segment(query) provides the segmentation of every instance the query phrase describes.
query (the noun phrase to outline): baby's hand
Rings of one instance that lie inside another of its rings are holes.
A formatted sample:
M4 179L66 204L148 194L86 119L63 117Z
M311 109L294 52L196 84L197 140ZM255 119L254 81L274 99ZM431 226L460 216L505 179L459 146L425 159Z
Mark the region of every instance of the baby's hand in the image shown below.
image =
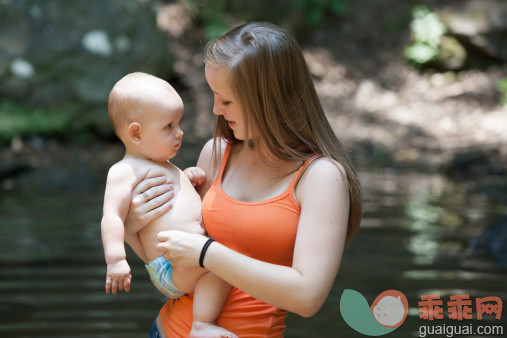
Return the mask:
M206 174L204 170L198 167L189 167L183 171L189 179L192 184L194 187L203 184L206 180Z
M107 264L107 269L106 284L105 288L107 293L113 292L111 293L116 296L117 291L126 290L124 291L129 292L130 290L131 277L130 268L126 260L124 259L113 263Z

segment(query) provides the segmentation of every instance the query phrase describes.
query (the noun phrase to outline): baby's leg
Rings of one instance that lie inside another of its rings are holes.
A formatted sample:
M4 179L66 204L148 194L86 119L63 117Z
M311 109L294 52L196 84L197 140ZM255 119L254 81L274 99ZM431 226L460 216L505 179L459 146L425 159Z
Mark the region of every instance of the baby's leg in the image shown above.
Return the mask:
M189 293L194 292L196 285L198 281L208 270L201 268L189 268L173 267L172 274L172 278L174 286L179 290L184 293Z
M211 273L205 273L198 281L195 287L193 305L193 320L192 329L189 336L191 338L212 337L237 338L237 336L229 331L215 325L215 322L219 315L224 304L230 289L230 285L218 277Z

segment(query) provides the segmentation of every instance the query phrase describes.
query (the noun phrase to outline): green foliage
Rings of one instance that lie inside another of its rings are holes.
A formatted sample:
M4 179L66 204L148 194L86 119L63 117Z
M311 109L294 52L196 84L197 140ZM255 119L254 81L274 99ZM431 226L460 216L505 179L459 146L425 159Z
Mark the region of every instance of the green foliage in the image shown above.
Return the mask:
M314 29L318 27L324 17L326 13L330 13L334 15L340 15L344 14L345 10L345 4L344 0L297 0L294 7L295 11L300 12L303 16L306 22L310 28Z
M240 3L232 0L186 0L185 3L192 16L194 26L202 27L206 38L210 40L216 38L226 32L229 28L226 18L229 16L241 21L267 21L284 26L288 26L293 30L297 31L302 30L313 30L317 28L327 14L336 15L343 15L346 11L345 0L297 0L293 1L277 0L259 0L253 1L245 0Z
M435 13L433 13L425 6L416 6L413 10L413 19L411 23L411 27L413 44L405 49L404 53L408 60L417 65L423 65L436 59L439 53L441 36L446 32L446 28L439 20Z
M9 100L0 101L0 145L4 145L10 143L13 138L25 138L33 135L71 139L76 142L81 143L89 143L98 137L109 138L114 137L114 132L104 108L95 108L91 107L85 108L71 105L67 105L49 108L45 108L22 105Z
M76 115L76 111L68 108L60 108L49 111L41 108L26 107L10 101L4 101L0 103L0 144L5 144L14 138L19 137L25 137L31 135L44 135L59 134L69 127L70 124Z
M390 33L396 34L400 34L405 28L405 22L404 22L402 17L396 16L392 16L386 18L383 23L386 30Z
M500 105L505 106L507 106L507 77L504 77L499 80L496 85L496 88L500 95L499 101Z
M208 40L212 40L218 37L224 33L229 29L227 25L223 14L228 1L229 0L186 0L186 7L190 12L195 26L204 26L204 32L205 36Z

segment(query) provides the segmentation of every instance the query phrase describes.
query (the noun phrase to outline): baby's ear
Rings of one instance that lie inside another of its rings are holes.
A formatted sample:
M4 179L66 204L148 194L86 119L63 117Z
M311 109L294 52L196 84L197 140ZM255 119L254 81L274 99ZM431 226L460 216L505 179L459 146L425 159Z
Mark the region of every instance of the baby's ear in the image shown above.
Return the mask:
M133 143L137 145L141 144L142 126L140 123L136 122L132 122L128 127L128 133L129 137Z

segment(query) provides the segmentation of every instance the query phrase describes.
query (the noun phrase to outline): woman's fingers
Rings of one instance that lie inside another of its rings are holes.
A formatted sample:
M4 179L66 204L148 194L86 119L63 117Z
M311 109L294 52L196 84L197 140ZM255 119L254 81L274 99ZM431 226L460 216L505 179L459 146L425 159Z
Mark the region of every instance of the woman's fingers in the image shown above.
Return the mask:
M148 223L167 212L168 211L174 206L171 202L167 202L159 206L155 207L149 211L148 211L143 215L142 219L143 223Z
M157 251L162 252L168 252L169 250L169 245L167 243L163 242L164 243L157 243L155 248L156 248Z
M166 184L167 179L164 175L160 177L145 179L143 180L133 189L132 194L131 209L134 210L135 218L139 218L140 215L168 201L171 197L167 195L162 198L166 200L161 202L160 199L156 200L154 204L151 200L165 194L170 191L174 191L174 186L171 184Z
M169 252L170 250L170 243L168 243L168 238L166 234L164 233L168 233L165 231L164 232L160 232L157 237L158 237L159 243L156 244L156 250L162 252Z
M147 224L164 213L171 209L172 205L171 201L174 196L174 186L170 184L163 184L147 189L149 190L131 195L133 196L127 217L125 223L126 238L131 235L136 233L143 229ZM142 182L133 190L139 189L139 186L144 187L148 186ZM150 181L151 183L156 182L152 179L148 179L145 181Z
M135 194L141 194L151 188L157 186L167 183L167 177L163 176L159 176L161 177L150 178L142 180L133 190L134 195Z
M137 213L140 221L144 224L146 224L163 214L172 208L172 204L171 202L174 196L174 187L164 188L166 191L159 195L147 201L143 201L142 204L137 207ZM144 199L143 194L138 198Z
M156 250L159 251L164 258L165 259L171 261L171 264L174 264L174 258L170 249L170 245L166 242L160 242L156 244Z
M166 203L171 201L174 196L174 188L172 187L168 190L159 195L158 195L150 200L146 203L145 204L146 212L150 211L159 207L165 204Z
M157 238L161 243L157 243L160 244L164 244L163 242L167 241L171 236L176 234L180 231L176 230L171 230L167 231L162 231L157 234Z
M150 188L142 193L140 196L144 201L145 202L149 202L158 197L166 193L174 190L174 186L171 184L164 184L162 185L161 185Z
M160 252L162 252L161 253L165 259L172 261L174 257L172 257L171 253L171 245L168 241L172 231L163 231L158 234L157 237L159 241L160 242L156 244L156 250Z
M170 231L163 231L157 234L158 242L156 248L164 257L166 259L170 260L173 266L184 267L193 267L198 266L199 255L205 242L207 241L207 237L197 234L193 234L176 230L172 230Z

